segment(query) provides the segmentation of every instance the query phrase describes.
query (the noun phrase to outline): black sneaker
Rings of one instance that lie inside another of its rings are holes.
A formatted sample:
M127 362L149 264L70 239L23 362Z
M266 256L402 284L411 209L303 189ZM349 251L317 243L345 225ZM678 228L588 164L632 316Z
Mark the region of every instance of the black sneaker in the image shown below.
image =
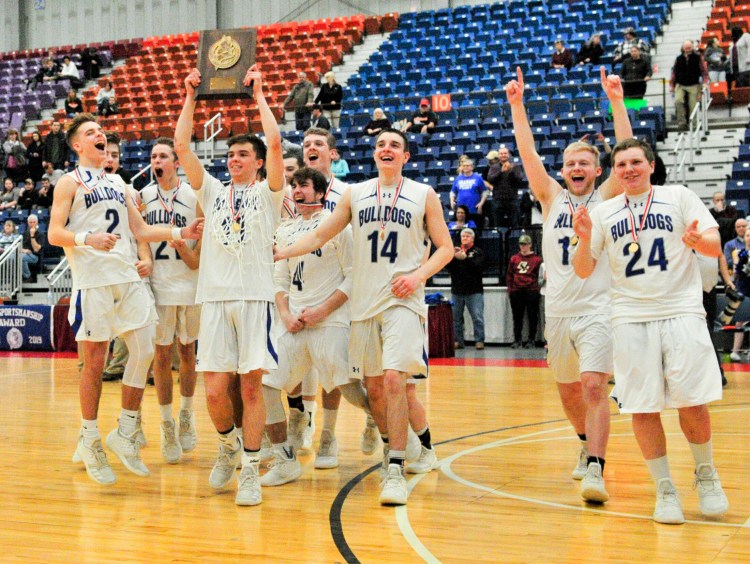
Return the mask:
M123 377L123 373L116 373L104 372L102 375L102 381L107 382L121 380Z
M511 345L511 349L518 349L522 348L523 345L522 344L520 341L516 341Z
M536 347L532 341L529 341L523 344L524 348L528 349L532 349Z

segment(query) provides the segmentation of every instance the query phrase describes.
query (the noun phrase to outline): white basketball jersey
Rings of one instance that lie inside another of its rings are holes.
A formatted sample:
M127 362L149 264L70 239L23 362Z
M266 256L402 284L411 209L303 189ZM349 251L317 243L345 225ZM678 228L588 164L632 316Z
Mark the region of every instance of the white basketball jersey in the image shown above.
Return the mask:
M74 290L92 288L130 282L138 282L140 278L135 267L136 258L131 245L132 232L130 228L126 200L126 187L120 176L107 174L101 169L78 167L75 171L66 174L78 183L70 211L66 229L75 233L85 232L92 233L108 232L117 235L118 239L113 249L108 252L95 249L89 246L76 246L63 248L71 269Z
M653 200L646 216L649 191L630 199L628 207L624 194L599 205L592 214L592 255L597 260L605 251L608 256L613 279L612 288L612 324L650 321L688 315L705 316L702 301L702 286L698 262L694 252L683 243L681 239L687 227L697 218L699 233L718 225L698 196L684 186L672 185L668 186L653 186ZM638 235L637 249L632 236L632 219L630 209L635 219L635 231Z
M324 208L332 212L335 208L348 186L350 186L334 176L331 176L328 185L325 197Z
M205 216L205 223L202 243L196 300L198 303L239 300L256 300L274 302L275 293L273 279L274 268L273 257L273 235L279 221L284 192L271 190L266 180L247 186L237 186L232 189L207 173L204 173L203 184L196 194ZM230 192L234 192L234 201L230 203Z
M165 241L150 244L153 261L153 269L150 279L151 287L155 297L156 305L162 306L173 305L194 305L198 278L198 270L192 270L182 261L177 251ZM196 219L198 201L194 191L188 183L180 181L177 187L171 190L162 190L157 183L150 184L141 191L140 196L145 209L144 218L149 225L184 227ZM194 240L187 240L186 245L193 249L198 242Z
M377 178L351 186L351 209L354 245L353 266L352 320L358 321L368 319L394 305L403 305L426 318L427 310L424 300L424 287L420 286L412 295L405 299L396 298L391 291L391 281L398 276L413 272L420 266L427 246L427 228L425 220L425 204L429 186L403 177L400 193L397 186L382 186L380 200L377 192L378 182Z
M352 244L352 228L348 225L344 230L327 242L322 248L303 256L276 262L274 278L277 292L289 292L289 306L292 313L297 314L304 308L317 306L322 303L337 290L344 292L347 296L351 296ZM305 234L317 228L321 221L330 215L330 211L324 210L305 221L301 216L292 221L284 223L277 231L277 245L283 248L292 244ZM348 300L319 325L349 327L350 319L350 310Z
M572 262L578 246L572 224L571 205L574 211L579 205L586 205L590 212L603 201L598 190L589 195L578 197L563 189L552 202L547 218L543 225L543 236L542 251L547 274L545 312L546 317L574 317L595 314L610 314L610 273L606 257L599 261L592 275L586 279L582 279L575 275Z

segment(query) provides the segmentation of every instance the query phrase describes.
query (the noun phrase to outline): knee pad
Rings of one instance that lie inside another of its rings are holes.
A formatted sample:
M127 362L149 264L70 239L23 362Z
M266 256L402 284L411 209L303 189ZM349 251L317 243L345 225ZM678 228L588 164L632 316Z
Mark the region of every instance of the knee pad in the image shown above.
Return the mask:
M266 416L265 425L272 425L286 421L286 413L282 403L280 390L264 385L262 387L263 395L266 411Z
M124 333L122 337L128 349L129 356L124 370L122 383L131 387L144 389L146 384L148 371L154 356L155 325L149 325L149 326Z

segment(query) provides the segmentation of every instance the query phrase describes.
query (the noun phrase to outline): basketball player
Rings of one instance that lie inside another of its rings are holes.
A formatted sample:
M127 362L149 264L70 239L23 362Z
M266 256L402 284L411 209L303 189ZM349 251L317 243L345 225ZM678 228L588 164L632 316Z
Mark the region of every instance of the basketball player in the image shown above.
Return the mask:
M208 411L219 434L220 452L208 481L217 490L230 482L240 458L242 465L236 498L237 505L258 505L262 500L259 472L259 454L265 419L261 380L263 372L277 368L275 335L271 331L274 307L273 264L273 235L280 216L285 185L280 130L263 94L261 73L254 66L246 73L244 84L250 87L257 102L267 146L255 135L237 135L228 140L227 162L231 180L228 187L208 174L190 147L195 107L194 93L202 78L198 70L192 70L185 79L186 99L175 132L175 151L206 217L207 232L202 243L196 301L202 304L196 369L204 373ZM239 374L243 407L243 443L239 441L233 420L233 408L229 393L234 373ZM258 172L265 166L267 178L258 183Z
M187 226L170 228L154 227L145 224L119 176L105 174L102 166L106 153L106 138L94 115L83 113L72 120L67 131L67 142L79 157L79 166L59 180L55 190L48 235L50 243L64 247L73 277L73 292L69 318L77 340L82 345L84 364L79 385L82 417L82 428L75 456L84 462L89 477L101 484L114 484L116 479L102 446L98 423L98 409L102 383L101 376L109 339L121 334L130 352L122 383L122 409L118 427L108 434L106 444L130 471L140 476L148 476L150 472L141 459L139 445L136 440L136 419L146 381L147 371L153 356L153 341L156 316L152 301L135 267L136 258L129 240L132 235L142 241L153 241L200 237L203 223L196 221Z
M564 150L562 172L565 188L548 174L535 149L535 143L523 103L524 81L519 67L516 80L509 82L505 88L511 108L516 141L533 196L541 203L543 220L543 251L547 272L547 289L545 313L549 364L554 376L565 413L582 442L578 465L573 472L573 479L582 480L581 496L587 501L603 503L609 498L602 475L610 426L607 385L612 369L612 349L610 321L609 274L606 263L600 264L592 277L586 280L577 278L570 262L577 249L577 240L572 228L572 215L575 208L583 206L592 209L621 191L614 179L607 179L596 191L595 182L601 173L598 150L585 142L574 142ZM617 140L623 140L633 136L623 98L623 92L619 77L607 74L601 67L601 83L611 105Z
M197 338L200 318L200 306L195 304L201 241L194 244L183 241L152 243L153 269L150 280L159 319L156 330L154 366L154 377L161 416L161 451L165 460L172 464L179 463L183 452L194 450L197 440L193 399L196 381L195 362L195 342ZM145 210L145 221L151 225L182 226L202 215L194 192L189 185L177 177L178 164L172 138L161 137L156 140L152 149L150 161L156 180L139 193ZM175 339L180 360L180 388L181 396L178 429L172 414L173 387L172 372L172 351Z
M404 505L407 500L407 489L403 471L407 438L408 418L406 384L409 374L426 374L425 327L426 310L423 283L451 260L453 249L438 197L432 188L403 177L402 170L410 155L408 140L402 132L386 128L375 140L374 160L378 169L378 177L347 189L330 216L314 231L290 246L276 251L277 260L304 255L321 247L351 222L353 231L353 288L351 298L352 321L349 356L352 378L367 378L370 404L380 432L389 434L390 456L388 471L381 486L380 503L386 505ZM422 265L428 236L436 246L436 252Z
M601 204L590 213L581 205L574 214L573 225L580 242L573 260L576 275L590 277L601 259L607 257L612 278L612 317L615 371L617 378L615 397L622 413L632 413L634 434L656 485L657 495L653 519L659 523L678 524L685 522L679 496L671 478L660 412L668 408L677 408L681 428L690 445L695 464L695 479L701 512L708 517L719 517L728 511L728 502L713 462L710 420L707 404L723 397L719 369L705 321L700 274L695 252L717 258L721 250L717 223L697 195L683 186L652 186L649 179L654 169L654 154L649 145L637 139L629 139L616 145L612 152L614 174L624 190L623 194Z

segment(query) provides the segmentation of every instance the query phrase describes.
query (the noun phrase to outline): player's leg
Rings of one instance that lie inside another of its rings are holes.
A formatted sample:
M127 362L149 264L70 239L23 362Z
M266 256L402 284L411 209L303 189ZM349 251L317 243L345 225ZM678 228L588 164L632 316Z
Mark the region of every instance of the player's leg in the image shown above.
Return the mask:
M230 394L230 389L238 379L233 373L225 372L204 372L204 380L207 408L209 415L219 436L219 453L209 478L210 485L215 488L221 488L231 481L240 459L242 451L241 439L235 426L235 413L234 404Z
M430 428L428 423L426 411L417 394L417 387L415 383L407 382L406 391L407 396L408 414L410 427L415 433L420 443L420 453L417 460L407 465L405 471L412 474L427 473L433 470L437 465L438 461L435 449L432 444Z
M270 469L260 480L261 486L279 486L297 479L301 474L301 467L295 453L295 448L291 443L287 434L287 421L281 398L281 390L272 387L263 383L263 397L266 408L266 430L272 444L274 459Z
M196 365L196 349L195 342L199 335L200 313L200 305L178 307L177 344L176 348L179 359L180 389L179 440L184 453L194 449L197 443L197 434L194 409L193 403L197 378Z
M265 428L266 412L263 397L262 377L264 372L260 369L240 374L240 378L243 407L243 433L242 468L238 483L238 490L235 502L239 505L257 505L262 502L261 487L259 472L261 440Z

